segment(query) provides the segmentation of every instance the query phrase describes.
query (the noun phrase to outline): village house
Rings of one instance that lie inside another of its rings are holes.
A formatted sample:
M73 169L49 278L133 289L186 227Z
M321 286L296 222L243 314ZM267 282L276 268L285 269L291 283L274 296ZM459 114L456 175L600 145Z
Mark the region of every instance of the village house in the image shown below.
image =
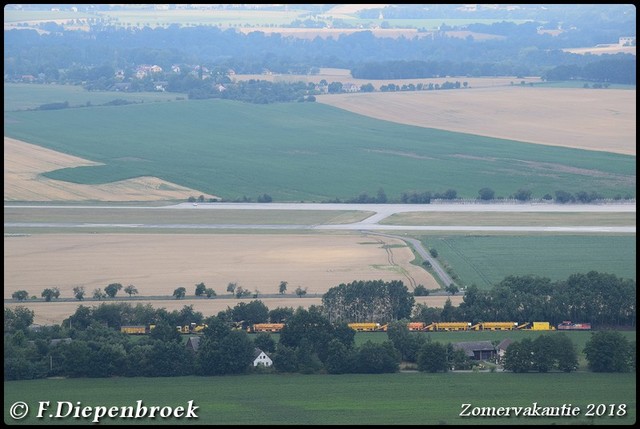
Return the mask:
M475 360L494 361L496 357L496 349L493 344L489 341L477 341L473 342L463 342L453 343L453 349L462 349L470 359Z
M264 365L262 366L268 367L272 366L273 363L271 359L265 352L258 348L254 348L254 353L253 366L255 367L259 365Z
M186 348L191 351L195 353L198 349L199 347L200 337L192 336L187 341L185 345Z
M342 88L344 92L350 93L354 93L359 91L359 86L353 83L345 83Z
M504 358L506 351L510 344L514 343L513 342L512 340L507 338L501 341L496 348L497 349L497 353L498 361L501 362L505 359Z

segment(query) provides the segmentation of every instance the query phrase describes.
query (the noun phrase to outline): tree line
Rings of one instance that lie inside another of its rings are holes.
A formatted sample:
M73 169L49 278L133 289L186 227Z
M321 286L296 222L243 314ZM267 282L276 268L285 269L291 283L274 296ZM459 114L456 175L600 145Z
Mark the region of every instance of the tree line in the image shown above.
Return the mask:
M399 203L406 204L429 204L433 200L455 200L459 199L456 189L449 189L443 192L421 191L412 190L403 192L397 197L388 197L383 188L379 188L375 195L370 194L367 192L362 192L357 196L343 200L337 198L325 201L327 203L375 204L395 204ZM574 193L562 190L557 190L553 194L547 193L540 197L539 200L563 204L568 203L590 203L595 201L604 200L604 196L594 191L589 192L585 191L578 191ZM484 187L478 190L477 200L482 201L489 201L509 199L525 202L535 200L533 193L530 189L522 188L507 196L496 195L496 192L492 188ZM624 195L618 194L612 199L617 200L629 200L634 197L629 194Z
M448 299L442 308L429 307L425 304L415 304L414 296L425 296L424 287L417 286L414 291L409 291L402 281L385 282L381 280L356 281L331 287L322 297L322 312L332 322L371 322L384 323L405 318L426 323L439 322L466 321L475 323L489 321L515 321L519 322L548 321L555 325L565 320L590 323L597 328L610 327L636 327L636 280L619 278L613 274L591 271L570 275L566 280L554 281L548 278L534 275L504 277L502 281L488 289L481 289L474 285L466 287L461 305L454 307ZM119 329L122 324L146 324L165 319L166 315L149 310L138 313L128 311L119 316L120 321L105 319L98 313L92 313L87 307L79 306L85 313L83 325L94 319ZM250 321L254 323L279 323L287 317L272 320L267 310L261 310L258 317L227 317L231 322ZM258 299L259 291L252 292L230 281L226 291L238 299L251 296ZM113 298L121 288L131 295L138 292L134 285L124 287L119 283L111 283L102 292ZM202 282L195 285L195 296L211 298L218 295ZM43 294L55 299L60 293L58 288L46 288ZM14 299L26 299L29 293L25 291L17 291L12 294ZM278 294L286 294L288 285L287 281L281 281L278 287ZM185 296L187 290L183 287L175 290L174 295L178 300ZM299 297L306 295L306 289L298 286L294 293ZM196 322L203 322L199 320L169 320L173 324ZM449 285L445 290L454 295L459 289L454 285ZM74 290L77 297L85 288L77 286ZM430 249L432 256L437 257L437 249ZM74 322L73 316L68 323ZM252 304L251 309L259 304Z
M617 43L619 37L636 33L630 28L620 24L614 31L603 21L584 24L587 29L567 29L557 36L538 33L537 28L547 24L532 21L521 24L501 23L511 28L506 32L498 23L473 30L507 35L501 39L481 40L448 37L443 29L432 37L394 38L375 37L371 30L340 36L337 40L318 37L312 40L273 36L260 32L244 34L233 29L225 30L209 26L129 29L95 25L89 32L60 29L40 34L34 30L12 30L5 32L5 79L14 80L28 74L45 83L87 84L91 89L106 89L116 69L124 71L124 79L131 84L132 90L154 90L153 80L135 78L136 67L143 64L155 64L168 71L175 65L198 65L215 71L232 69L236 74L259 74L265 71L287 74L306 74L323 67L351 69L353 77L377 79L461 76L543 76L547 79L588 79L600 82L635 83L635 58L629 54L608 55L604 57L574 54L562 50L566 48L592 46L598 43ZM196 98L199 94L191 85L202 84L201 76L178 75L168 83L173 88L184 87L187 78ZM213 82L222 75L213 72ZM279 91L283 97L288 89ZM446 28L457 31L466 28ZM164 74L162 80L170 77Z
M104 288L94 288L92 298L100 301L109 298L114 299L120 290L129 295L129 298L139 293L137 287L133 285L124 286L120 283L111 283ZM256 289L252 291L245 287L240 286L235 282L229 282L225 290L238 299L250 296L256 298L260 295L260 291ZM194 297L204 298L214 298L219 295L214 289L206 286L203 281L195 285ZM41 297L47 302L61 298L61 290L57 287L50 287L44 289L41 293ZM34 295L30 296L29 292L25 290L17 290L11 294L11 298L17 301L24 301L28 299L36 300L37 296ZM84 286L73 287L73 295L76 300L83 301L87 298ZM184 299L187 295L187 289L181 286L174 289L172 296L178 299ZM287 281L281 281L278 287L278 293L282 295L286 294L288 285ZM307 294L307 288L298 286L293 291L296 296L301 297Z
M509 276L488 290L479 289L475 284L465 288L463 301L455 308L448 299L443 308L432 308L420 303L415 306L413 314L414 320L429 323L434 322L467 321L474 323L488 321L515 321L519 322L548 321L554 325L566 320L591 323L596 329L619 327L636 327L636 280L620 278L612 274L592 271L570 275L566 280L552 281L548 278L533 275L519 276Z
M168 320L160 320L148 336L134 340L95 318L84 325L79 322L87 312L86 308L80 309L67 321L76 320L76 325L56 325L35 330L28 329L33 319L33 312L21 306L13 310L5 308L4 363L4 380L32 379L55 376L74 377L100 377L123 376L167 377L190 375L206 376L270 372L283 373L324 373L333 374L356 373L390 373L399 371L401 362L414 363L418 370L432 373L474 368L476 364L460 348L434 341L428 336L410 332L405 321L390 322L386 340L379 342L367 341L360 345L355 345L355 332L344 323L331 323L320 307L312 306L308 309L286 309L286 323L277 341L268 333L259 333L252 338L246 331L229 323L228 317L238 311L237 317L245 310L231 309L203 320L208 325L195 348L186 347L182 337ZM511 344L506 351L504 369L517 372L561 370L568 373L577 369L577 349L564 332L552 336L544 334L533 340L527 339ZM630 342L618 332L602 331L592 335L584 350L590 371L599 372L635 372L635 342ZM269 354L273 362L273 368L252 367L256 347ZM104 314L132 311L130 304L103 304L94 311ZM203 316L186 305L182 310L164 314L174 318L187 317L192 321Z

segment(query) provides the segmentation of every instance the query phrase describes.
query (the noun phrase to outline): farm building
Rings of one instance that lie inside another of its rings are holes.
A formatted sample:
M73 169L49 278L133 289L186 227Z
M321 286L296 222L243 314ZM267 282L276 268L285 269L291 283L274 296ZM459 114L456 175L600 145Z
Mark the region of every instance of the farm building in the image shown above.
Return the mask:
M495 360L496 356L496 349L494 345L489 341L477 341L475 342L463 342L453 343L454 349L459 349L463 350L470 359L475 360Z
M185 347L189 350L194 351L192 352L196 353L199 347L200 337L192 336L187 341L185 345Z
M262 365L268 367L272 366L273 363L271 359L265 352L258 348L254 348L254 355L253 366L255 367L259 365Z
M510 339L508 338L501 341L496 348L497 352L497 356L500 361L505 358L504 357L507 349L509 345L513 343L514 342Z

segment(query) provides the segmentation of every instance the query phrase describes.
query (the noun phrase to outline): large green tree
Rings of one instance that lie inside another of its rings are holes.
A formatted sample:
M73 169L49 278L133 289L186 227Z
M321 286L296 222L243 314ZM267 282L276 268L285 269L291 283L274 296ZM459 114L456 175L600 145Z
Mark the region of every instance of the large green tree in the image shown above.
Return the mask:
M27 291L25 290L20 290L12 293L12 299L18 300L19 301L23 301L28 298L29 295Z
M114 298L118 292L119 291L123 288L122 284L118 283L112 283L110 284L104 288L104 291L110 298Z
M179 287L174 290L173 295L177 299L181 299L185 297L186 293L186 288L182 287Z
M376 322L383 323L404 318L409 318L415 301L413 296L402 282L396 280L388 282L378 280L374 281L355 281L348 284L341 284L328 290L322 297L322 301L325 312L332 322Z
M369 340L356 349L355 364L355 371L361 373L392 373L398 371L401 357L399 352L395 349L390 341L385 341L382 343L375 343Z
M245 331L230 330L227 334L221 337L217 335L209 333L205 329L205 334L201 340L197 354L197 364L200 374L205 375L216 375L237 374L247 371L253 360L254 345Z
M584 351L590 369L595 372L629 372L634 366L635 348L635 344L630 343L621 333L614 331L599 331L592 334L585 346Z
M447 347L440 343L432 341L426 341L419 350L417 362L419 370L434 373L442 371L443 372L447 372L448 368Z
M18 330L26 330L33 322L35 314L33 310L31 310L24 306L20 305L13 309L6 307L4 309L4 332L14 332Z

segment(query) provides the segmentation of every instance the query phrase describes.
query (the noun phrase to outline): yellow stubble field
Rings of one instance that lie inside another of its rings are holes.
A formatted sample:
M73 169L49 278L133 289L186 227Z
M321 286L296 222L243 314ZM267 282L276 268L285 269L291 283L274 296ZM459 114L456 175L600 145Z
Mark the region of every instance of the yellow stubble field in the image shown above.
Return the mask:
M404 124L547 145L611 152L636 156L636 90L531 87L518 84L522 80L513 78L514 85L477 87L472 82L467 89L381 93L362 93L327 95L318 96L316 101L356 113L375 118Z
M187 297L193 298L196 284L202 282L216 291L218 298L208 300L196 299L197 308L209 315L216 314L237 300L230 300L220 308L223 296L229 297L226 287L231 281L252 293L277 294L281 280L288 283L287 294L292 297L296 288L306 289L308 294L323 294L331 287L357 280L402 280L411 291L412 285L421 284L430 289L439 288L433 277L420 267L410 264L415 257L408 247L394 247L403 243L394 239L384 238L384 243L360 235L234 234L40 234L28 236L4 236L4 298L8 299L16 290L25 290L39 298L45 288L59 287L61 298L73 298L73 287L84 286L87 297L92 297L94 290L115 283L136 286L140 296L165 296L167 301L150 301L154 307L170 305L178 309L190 301L172 299L173 290L185 286ZM27 302L21 303L36 311L36 318L45 321L68 317L81 302L57 303ZM315 299L320 305L320 298L283 298L264 298L268 307L306 305L305 299ZM117 296L126 296L123 290Z

